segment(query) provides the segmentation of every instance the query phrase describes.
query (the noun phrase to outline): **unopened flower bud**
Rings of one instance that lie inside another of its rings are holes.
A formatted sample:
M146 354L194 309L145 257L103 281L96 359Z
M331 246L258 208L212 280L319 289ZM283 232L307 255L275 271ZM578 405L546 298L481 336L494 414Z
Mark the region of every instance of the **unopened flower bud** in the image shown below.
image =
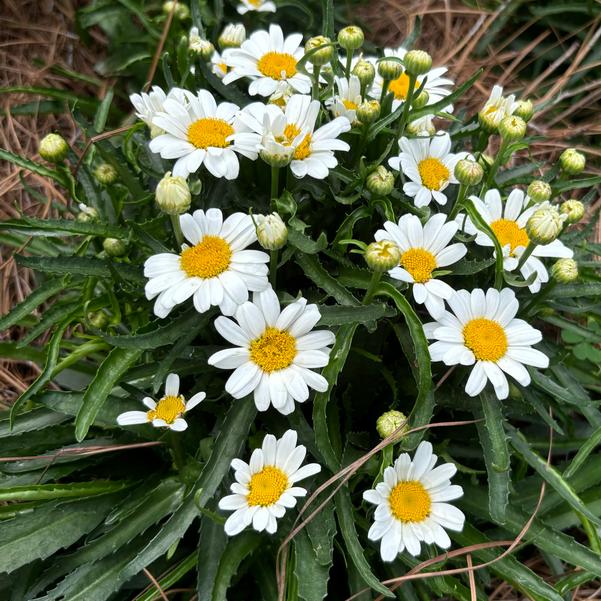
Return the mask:
M198 28L192 26L189 36L189 43L188 47L190 52L198 56L202 61L209 61L213 55L215 51L214 45L209 41L200 36Z
M422 108L427 105L429 100L429 96L428 92L424 88L418 95L414 97L412 101L411 106L416 109Z
M380 114L381 109L380 104L377 100L368 100L363 102L357 107L356 112L356 116L359 121L364 124L370 124L377 120Z
M500 136L507 142L513 142L522 139L525 135L527 127L526 122L521 118L513 115L504 118L500 121L498 128Z
M403 72L403 65L399 59L395 57L386 57L377 62L377 69L380 76L385 80L393 80L399 78Z
M576 199L570 199L563 202L560 206L560 213L567 216L566 220L568 224L572 224L577 222L581 220L584 216L585 210L583 203Z
M483 167L476 161L468 159L460 159L455 166L454 174L459 183L468 186L475 186L482 180L484 173Z
M390 270L398 266L401 256L401 252L398 246L395 242L389 240L375 241L368 245L364 255L367 265L371 270L381 272Z
M259 151L259 155L264 162L273 167L284 167L290 164L296 148L290 146L283 149L281 147L272 151L269 149L264 148Z
M257 239L260 245L267 250L277 250L281 248L286 244L288 236L288 230L286 225L278 214L274 213L267 215L255 215Z
M431 69L432 63L432 57L426 52L422 50L411 50L405 54L403 60L407 73L416 76L422 75L426 73Z
M38 151L40 156L47 161L55 163L60 163L65 159L69 150L69 146L63 137L58 134L50 133L43 138L40 142Z
M127 246L126 242L120 239L114 238L105 238L103 241L103 248L107 255L114 257L119 257L124 255L127 251Z
M575 175L581 173L584 169L586 165L586 160L585 156L574 148L568 148L562 152L559 159L562 170L569 175Z
M362 29L357 26L347 26L338 32L337 40L341 47L347 51L351 52L361 47L364 41L364 34Z
M534 106L531 100L521 100L517 102L517 106L512 114L521 118L528 123L534 114Z
M164 176L158 184L155 193L156 203L160 210L169 215L179 215L185 213L189 208L191 204L191 192L185 179L180 176L172 176L170 172L166 172Z
M395 410L391 410L382 414L378 419L376 423L376 429L381 438L384 439L391 435L402 425L403 426L395 438L395 440L400 439L409 428L406 417L402 412Z
M478 113L478 119L481 126L487 133L495 133L498 129L498 118L495 113L489 112L483 110Z
M324 47L315 51L308 57L308 61L317 66L322 66L330 62L332 58L334 49L329 38L321 35L310 38L305 45L305 53L307 53L324 45Z
M376 169L369 174L366 179L366 187L372 194L385 197L391 193L394 187L394 176L392 172L388 170L380 164Z
M78 208L80 209L80 213L78 213L76 218L78 222L86 223L98 221L99 217L99 212L93 207L89 207L83 203L79 203Z
M163 14L167 15L174 11L174 17L181 21L185 20L190 16L190 12L188 6L182 2L178 2L174 10L175 1L167 1L163 3L162 8Z
M577 262L572 259L568 258L564 258L557 260L551 268L551 277L560 283L565 284L573 282L578 279L579 274Z
M550 184L544 181L540 180L533 180L529 185L527 189L527 194L533 201L538 203L546 201L550 199L552 194L552 190Z
M243 24L231 24L226 25L218 39L218 43L221 49L232 48L239 48L246 38L246 31Z
M540 245L545 245L554 241L562 231L564 222L566 218L565 215L560 215L558 210L547 202L533 213L526 224L526 229L529 239L534 243Z
M356 64L352 70L352 74L357 76L359 80L361 85L364 87L370 86L374 80L375 76L375 67L371 62L361 59Z
M94 171L94 175L97 181L102 184L107 186L112 184L116 182L118 178L118 174L116 170L112 165L107 163L103 163L98 166Z
M406 127L407 133L413 136L434 136L436 133L436 129L432 121L431 115L427 115L427 116L419 118L409 122Z
M87 319L91 326L97 329L103 329L107 326L109 322L109 318L107 314L103 311L99 311L95 312L91 312L87 314Z

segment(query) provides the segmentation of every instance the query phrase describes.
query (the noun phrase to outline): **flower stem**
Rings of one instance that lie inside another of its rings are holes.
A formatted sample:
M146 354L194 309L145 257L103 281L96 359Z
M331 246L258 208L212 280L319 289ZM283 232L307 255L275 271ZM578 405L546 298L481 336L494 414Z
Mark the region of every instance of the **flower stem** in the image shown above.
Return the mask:
M271 202L271 207L272 211L276 211L276 199L278 198L279 182L279 167L275 166L271 166L271 194L270 198Z
M347 50L346 55L345 76L348 80L350 78L351 66L353 55L353 51L349 50Z
M520 258L517 266L517 270L519 271L526 261L532 254L537 245L530 241L529 242L525 250L522 254Z
M276 284L277 270L278 260L278 256L279 250L270 250L270 261L269 280L271 285L275 290Z
M383 81L380 99L380 105L382 105L387 93L390 82L390 80L384 79Z
M407 95L404 103L402 116L398 126L397 133L397 139L400 139L404 133L404 131L408 121L409 110L412 102L415 89L415 85L417 80L414 75L409 74L409 82Z
M374 271L368 288L366 292L365 296L362 302L365 306L371 301L374 295L382 275L382 272L378 271Z
M449 215L449 221L453 220L457 215L462 208L465 197L468 187L464 184L460 184L457 198L455 203Z
M492 165L490 167L484 188L481 195L490 188L492 184L497 171L500 166L502 157L507 146L507 142L502 139L499 149L496 155Z
M181 444L180 440L177 433L173 431L169 431L169 441L172 449L175 467L179 472L184 466L185 462L184 457L184 453Z
M177 243L179 248L183 245L184 239L179 220L179 215L169 215L172 226Z
M320 65L315 65L313 75L312 98L318 100L319 100L319 79L321 67Z
M582 524L584 530L589 540L590 546L596 554L601 554L601 542L595 528L591 523L587 517L580 513L576 512Z

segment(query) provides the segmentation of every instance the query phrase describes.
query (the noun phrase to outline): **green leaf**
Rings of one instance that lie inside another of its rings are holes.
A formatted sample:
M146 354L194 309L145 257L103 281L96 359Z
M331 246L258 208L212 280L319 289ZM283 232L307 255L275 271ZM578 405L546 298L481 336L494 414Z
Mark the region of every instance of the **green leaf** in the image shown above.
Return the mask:
M30 160L19 156L9 151L0 148L0 159L10 162L20 167L47 178L51 179L55 181L65 188L70 189L70 183L67 177L62 173Z
M298 230L291 227L288 231L288 242L294 247L304 253L311 254L315 254L323 250L327 247L327 239L324 232L321 233L316 242Z
M601 283L584 283L582 284L570 284L557 286L553 291L553 298L576 298L590 296L601 296Z
M212 600L217 574L223 553L227 545L228 537L225 533L223 525L217 523L207 517L203 517L201 523L198 546L197 561L197 594L199 599L203 599Z
M295 558L294 573L296 577L298 586L298 597L305 601L322 601L327 595L329 575L331 564L323 565L317 561L316 555L312 546L306 530L302 530L293 538L295 553Z
M592 188L601 184L601 176L595 176L576 180L569 178L564 181L558 181L552 185L554 195L559 194L567 190L571 190L585 188Z
M113 89L111 87L106 93L104 97L99 106L95 116L93 126L94 130L98 135L104 131L109 112L114 95Z
M159 585L164 591L169 589L195 567L196 559L196 553L192 553L178 564L164 576L158 579ZM135 601L157 601L161 599L160 594L157 590L151 588L151 589L137 597Z
M36 501L68 498L73 497L77 498L105 494L117 491L131 486L131 482L123 481L96 480L91 482L56 484L44 484L29 486L17 486L6 488L0 490L0 502L11 501Z
M550 316L543 316L542 319L548 323L578 335L583 339L588 340L594 343L601 343L601 336L588 328L585 328L572 321L559 316L552 315Z
M336 326L354 323L364 324L371 321L375 321L384 317L393 317L397 313L390 307L383 304L372 303L370 305L355 307L336 305L317 305L321 314L321 318L317 325L324 326Z
M582 408L583 402L585 405L591 403L575 395L549 377L545 375L538 370L533 368L528 369L532 379L532 382L536 388L542 390L551 396L556 399L577 407Z
M66 234L81 235L87 235L125 239L129 236L128 230L123 228L106 223L90 222L81 222L76 220L56 219L41 219L33 217L23 217L18 219L13 219L0 222L0 230L21 231L33 236L62 237Z
M479 260L480 259L471 260L463 259L452 266L452 271L453 275L472 275L480 272L495 264L495 257L489 257L491 258Z
M488 478L489 496L488 501L490 514L495 522L501 524L505 523L505 513L508 502L511 479L510 474L510 456L507 443L507 438L504 427L505 420L501 410L501 402L490 391L485 391L480 394L482 406L484 421L476 424L486 466Z
M569 466L563 471L563 478L568 479L572 477L582 466L591 453L601 442L601 427L598 427L584 442L572 460Z
M125 373L142 355L143 349L126 349L114 348L108 355L99 367L96 375L88 387L84 395L81 406L77 414L75 422L75 431L76 439L80 442L85 438L99 410L118 381Z
M323 35L328 38L333 39L334 35L334 5L333 0L322 0L322 12L323 10L322 29Z
M26 432L37 431L64 422L68 417L44 408L38 408L18 415L12 428L10 426L10 419L0 421L0 439L17 435Z

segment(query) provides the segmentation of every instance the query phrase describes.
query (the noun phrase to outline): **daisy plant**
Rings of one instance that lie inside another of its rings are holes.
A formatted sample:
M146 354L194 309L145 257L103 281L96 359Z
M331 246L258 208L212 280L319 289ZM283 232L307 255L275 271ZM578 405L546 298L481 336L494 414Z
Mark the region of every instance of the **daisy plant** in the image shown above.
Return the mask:
M0 425L0 570L0 599L89 600L170 598L337 601L354 598L485 599L514 586L513 597L560 601L601 576L596 498L601 484L599 371L593 347L599 343L599 245L587 242L595 223L584 219L601 182L583 136L548 164L542 157L546 133L558 123L547 118L561 98L543 81L541 100L462 76L407 40L384 49L366 41L360 25L338 22L345 11L331 3L244 0L228 3L102 3L81 8L80 27L99 27L125 55L98 63L110 81L84 80L104 93L104 100L80 95L61 105L74 111L55 123L77 123L77 136L47 131L33 160L0 149L0 156L22 170L28 202L0 224L0 236L15 258L7 263L5 287L21 300L1 319L5 418ZM44 176L52 179L52 199L41 218L32 216L41 198L35 187ZM15 269L26 269L26 278L12 287ZM532 62L511 39L506 48ZM481 577L469 578L466 554ZM61 108L53 95L44 111ZM547 497L536 504L543 481ZM516 538L520 545L492 547ZM566 79L583 73L567 68Z

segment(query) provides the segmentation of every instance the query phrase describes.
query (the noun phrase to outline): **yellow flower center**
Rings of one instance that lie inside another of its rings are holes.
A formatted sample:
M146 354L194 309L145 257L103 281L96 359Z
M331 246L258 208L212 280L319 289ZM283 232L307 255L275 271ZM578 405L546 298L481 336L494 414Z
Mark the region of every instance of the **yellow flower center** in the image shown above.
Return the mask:
M200 277L204 279L215 277L225 271L229 266L232 254L229 244L223 239L217 236L213 236L207 235L195 246L183 250L180 256L180 265L183 271L190 277Z
M355 102L349 100L343 99L342 98L342 103L347 110L356 110L358 106Z
M510 245L510 254L513 254L516 248L520 246L525 247L529 244L529 238L525 228L520 228L515 221L504 219L500 219L490 224L490 225L502 248L508 244Z
M395 99L400 100L404 100L407 98L409 87L409 77L404 71L398 78L393 80L390 82L388 90L394 93Z
M263 4L263 0L248 0L249 4L257 8L261 6Z
M504 356L508 347L507 337L503 328L498 322L485 318L478 318L470 320L463 328L464 345L473 352L477 360L482 361L491 361L495 362Z
M294 337L287 332L273 327L267 327L262 336L250 342L250 357L253 362L260 367L263 372L271 372L287 368L293 361L296 355L296 342Z
M225 74L227 74L228 70L228 67L226 63L222 62L217 64L218 68Z
M430 251L420 248L412 248L401 254L400 264L413 278L415 282L422 283L430 281L432 272L437 266L436 260L434 256Z
M297 62L292 54L275 52L268 52L260 58L257 64L257 68L262 74L275 80L287 79L293 77L297 72L296 66Z
M155 419L162 419L168 424L172 424L181 414L185 412L185 406L184 397L180 395L181 396L166 396L160 399L154 409L147 412L147 417L149 421L153 421Z
M430 157L419 162L418 169L423 185L430 190L440 190L442 187L448 180L450 173L448 169L439 159Z
M391 511L394 517L403 522L421 522L429 516L432 503L430 495L419 481L404 481L396 485L391 492L388 499Z
M283 135L276 137L276 141L286 146L290 146L294 140L299 134L301 130L296 124L292 123L288 124L284 130Z
M187 134L189 142L198 148L205 149L209 147L213 147L224 148L230 145L226 138L234 134L234 128L223 119L213 118L201 118L191 124L188 128Z
M307 134L302 141L296 148L294 153L293 158L297 160L302 160L306 158L310 155L311 151L311 134Z
M247 497L248 506L270 506L278 500L288 487L288 477L283 471L274 466L266 466L259 472L252 476L249 485L249 493Z

